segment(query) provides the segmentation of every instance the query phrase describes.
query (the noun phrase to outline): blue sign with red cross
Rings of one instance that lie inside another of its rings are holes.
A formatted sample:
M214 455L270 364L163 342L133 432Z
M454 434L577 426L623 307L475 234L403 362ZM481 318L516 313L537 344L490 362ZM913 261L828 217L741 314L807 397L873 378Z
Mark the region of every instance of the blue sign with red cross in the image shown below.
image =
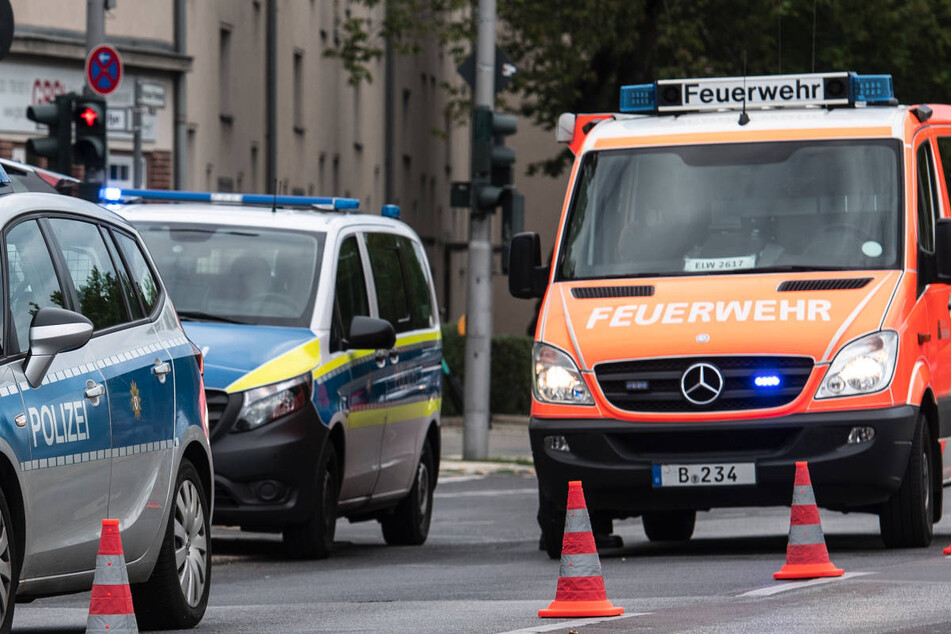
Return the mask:
M121 81L123 71L121 60L117 51L113 46L103 44L92 49L86 59L85 69L86 83L93 91L101 95L108 95L115 91Z

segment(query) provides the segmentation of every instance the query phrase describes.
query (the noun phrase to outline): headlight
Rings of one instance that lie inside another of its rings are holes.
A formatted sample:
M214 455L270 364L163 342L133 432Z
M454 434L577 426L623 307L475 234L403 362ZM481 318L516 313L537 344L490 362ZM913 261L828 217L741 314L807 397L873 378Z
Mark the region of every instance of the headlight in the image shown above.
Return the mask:
M593 400L579 371L573 360L562 351L544 344L535 343L533 350L533 384L535 397L539 402L581 405L593 405Z
M881 331L864 337L847 345L837 354L816 394L816 399L847 396L872 393L886 388L892 379L896 363L898 344L898 334L893 331Z
M287 415L304 407L310 398L312 380L309 373L290 380L249 390L244 395L244 400L234 431L247 431L255 429L280 417Z

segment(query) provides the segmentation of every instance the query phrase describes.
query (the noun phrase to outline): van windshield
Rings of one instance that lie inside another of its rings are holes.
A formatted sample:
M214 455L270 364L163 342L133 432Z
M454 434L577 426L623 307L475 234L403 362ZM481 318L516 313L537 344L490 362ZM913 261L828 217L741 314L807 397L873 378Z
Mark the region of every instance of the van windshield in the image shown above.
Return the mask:
M195 224L135 223L150 251L180 317L184 320L217 321L232 323L306 327L310 326L324 237L323 233Z
M778 142L720 144L593 152L587 155L577 179L556 274L561 280L664 275L724 274L763 271L881 269L898 267L901 255L899 144L897 140Z

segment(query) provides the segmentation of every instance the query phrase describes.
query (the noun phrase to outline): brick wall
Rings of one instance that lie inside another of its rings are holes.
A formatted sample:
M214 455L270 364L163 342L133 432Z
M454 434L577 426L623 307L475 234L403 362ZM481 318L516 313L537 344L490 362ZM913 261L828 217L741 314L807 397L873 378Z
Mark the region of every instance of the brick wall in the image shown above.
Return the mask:
M172 153L169 151L160 151L156 150L148 154L148 180L147 187L151 189L171 189L173 185L172 162Z

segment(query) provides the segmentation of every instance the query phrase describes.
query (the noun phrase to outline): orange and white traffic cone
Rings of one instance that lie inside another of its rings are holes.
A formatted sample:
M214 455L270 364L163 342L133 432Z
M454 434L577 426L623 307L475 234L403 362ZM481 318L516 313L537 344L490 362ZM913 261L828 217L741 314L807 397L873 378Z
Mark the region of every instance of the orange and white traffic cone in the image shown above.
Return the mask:
M835 567L830 560L824 538L817 506L806 462L797 462L791 510L791 514L786 563L780 571L774 573L775 579L809 579L813 578L841 576L844 571Z
M138 633L126 566L121 543L118 520L107 519L102 521L102 528L86 630L87 634L94 634Z
M599 559L580 481L570 481L569 485L564 536L560 570L555 599L547 609L538 610L538 617L581 617L616 616L623 613L623 608L613 606L606 596Z
M951 545L950 545L943 549L943 553L946 555L951 555Z

